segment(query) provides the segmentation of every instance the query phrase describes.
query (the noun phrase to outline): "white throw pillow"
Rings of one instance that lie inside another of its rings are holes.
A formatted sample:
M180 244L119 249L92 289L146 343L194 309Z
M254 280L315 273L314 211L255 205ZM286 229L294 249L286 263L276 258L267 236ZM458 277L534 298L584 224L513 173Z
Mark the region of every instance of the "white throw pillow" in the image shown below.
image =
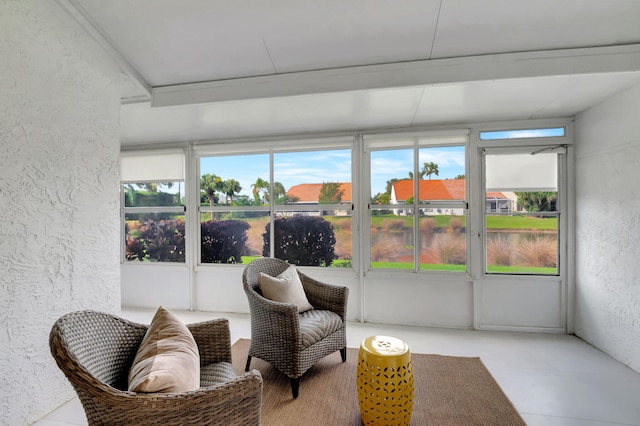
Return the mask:
M258 280L259 285L265 297L274 301L293 304L297 305L300 314L301 313L314 308L312 307L307 298L303 287L297 272L295 266L291 265L282 273L275 278L267 274L259 273Z
M159 307L148 329L138 350L128 377L129 391L136 392L152 392L175 393L197 390L200 386L200 358L198 348L192 334L185 324L163 307Z

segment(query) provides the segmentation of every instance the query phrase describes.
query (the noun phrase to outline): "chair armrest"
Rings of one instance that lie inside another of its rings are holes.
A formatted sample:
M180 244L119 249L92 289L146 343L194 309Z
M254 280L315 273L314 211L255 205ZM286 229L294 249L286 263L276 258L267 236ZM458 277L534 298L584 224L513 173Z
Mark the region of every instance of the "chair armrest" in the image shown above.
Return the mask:
M188 392L176 393L136 393L111 389L109 393L102 392L86 401L85 411L90 424L180 425L185 424L203 424L219 426L242 426L246 425L259 426L262 401L262 379L258 370L252 370L229 382Z
M231 346L229 324L227 318L219 318L203 322L190 324L186 325L193 335L198 347L200 358L200 365L204 366L220 362L231 362Z
M333 285L321 282L299 272L299 275L309 302L317 309L323 309L332 311L339 315L346 322L346 313L349 287Z
M251 331L252 339L262 339L283 342L283 344L298 344L300 340L299 312L297 306L293 304L284 303L273 301L262 296L253 290L249 288L246 292L251 312Z

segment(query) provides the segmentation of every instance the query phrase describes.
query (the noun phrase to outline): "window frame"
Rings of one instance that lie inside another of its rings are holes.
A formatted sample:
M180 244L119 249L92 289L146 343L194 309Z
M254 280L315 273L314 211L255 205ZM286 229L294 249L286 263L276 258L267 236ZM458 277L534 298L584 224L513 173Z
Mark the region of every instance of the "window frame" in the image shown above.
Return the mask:
M470 164L470 129L461 127L448 130L442 130L384 133L366 133L361 135L362 145L363 163L367 166L362 168L363 172L361 176L363 187L367 191L362 191L361 197L364 206L361 221L363 225L361 233L361 240L366 250L361 251L361 260L360 264L363 271L368 272L376 271L387 272L392 271L400 273L470 275L470 233L465 231L465 243L466 259L464 271L453 271L421 269L419 260L420 250L419 244L414 243L413 252L413 269L372 268L371 249L371 241L372 211L397 209L398 204L378 205L372 205L370 201L372 196L371 179L371 153L376 152L406 149L413 149L413 194L419 194L419 179L414 178L419 175L420 165L420 149L427 148L438 148L463 146L465 153L465 176L469 176ZM430 208L449 208L462 209L468 226L470 219L470 180L465 178L465 200L442 200L426 202L421 202L415 195L411 209L415 212ZM413 241L420 241L420 214L413 214Z
M275 174L275 156L279 154L310 152L318 152L336 150L349 150L351 154L351 177L352 193L356 194L355 183L355 145L353 136L336 136L334 137L268 139L254 142L229 144L223 143L213 145L205 144L194 146L194 157L197 183L194 187L193 199L200 200L201 159L215 156L268 155L269 169L269 193L274 194ZM223 213L236 211L267 212L269 219L269 227L273 230L277 212L282 211L301 212L299 211L318 212L318 205L276 204L272 196L268 205L254 206L201 206L199 200L195 211L198 219L196 223L200 223L201 214L209 211ZM205 268L218 267L222 265L232 267L244 267L244 264L226 264L202 263L201 242L202 236L201 227L197 226L197 238L195 248L195 266ZM345 204L338 204L322 205L322 210L350 210L352 221L356 220L355 215L355 203L353 199L351 205L346 208ZM274 232L270 232L270 257L274 256ZM355 233L351 233L352 247L354 246Z
M487 257L488 236L487 225L487 217L501 214L487 212L485 207L477 209L476 213L479 219L481 259L477 276L490 277L516 277L520 276L565 279L569 262L568 245L572 238L572 231L568 220L572 210L572 187L570 160L572 156L571 151L573 143L572 127L570 123L562 123L555 126L552 122L545 126L523 126L511 127L507 125L483 127L477 130L476 138L477 150L480 172L479 180L475 185L480 188L480 194L486 194L486 154L531 153L553 152L557 154L557 192L556 211L543 213L547 215L557 217L557 239L556 274L488 272ZM480 133L493 131L506 132L513 130L521 131L546 129L547 128L564 128L564 136L557 136L522 138L480 139ZM514 215L532 216L533 212L510 214Z
M562 145L568 148L566 164L562 165L563 180L562 185L566 196L563 200L564 212L559 221L563 238L558 267L561 277L565 275L575 255L565 247L574 239L573 224L569 217L574 207L572 154L573 126L571 118L527 120L445 126L430 126L414 129L370 131L365 133L346 132L335 136L320 135L315 137L256 138L245 140L226 140L187 142L180 144L163 145L157 144L142 149L138 147L123 148L121 155L138 155L144 156L174 152L182 152L185 157L185 175L184 179L186 206L169 208L161 212L178 213L186 209L185 218L187 244L185 248L187 263L194 269L200 268L200 217L201 211L199 199L199 158L210 155L269 154L271 164L273 154L283 152L317 151L335 149L350 149L352 153L352 218L353 222L352 249L353 268L356 272L369 270L370 260L370 233L357 224L370 224L370 162L365 139L377 138L378 150L392 149L396 146L384 146L384 140L400 135L405 137L440 136L445 137L462 133L468 138L465 150L466 162L465 169L466 183L467 257L466 274L476 279L485 275L485 244L483 240L485 234L484 185L484 163L479 152L481 148L505 148L523 145L542 148L552 145ZM480 131L498 131L550 128L565 127L565 137L556 137L480 140ZM260 210L269 212L271 225L275 210L315 209L313 207L277 205L273 206L219 206L220 211L247 210ZM125 262L124 220L125 212L123 193L121 199L121 263L131 265L135 262ZM149 208L127 208L127 213L143 212ZM413 272L440 273L445 271L418 270ZM134 181L120 181L120 189L123 184ZM326 205L327 210L337 207ZM270 170L270 182L274 181ZM446 146L446 144L437 144L433 146Z
M120 218L121 222L120 261L123 265L145 264L176 265L184 265L188 264L190 246L189 237L189 223L187 211L189 186L186 172L188 160L184 149L157 149L130 151L121 151L120 172L121 179L119 184L120 196ZM128 214L143 214L146 213L158 213L183 214L185 225L185 262L135 262L126 260L126 218ZM126 192L124 186L130 184L161 183L163 182L180 182L184 187L184 204L173 206L153 206L138 207L126 206ZM136 162L153 162L154 159L163 159L156 167L152 165L143 170L135 170ZM167 168L171 170L165 175ZM158 176L158 178L151 178L151 176Z

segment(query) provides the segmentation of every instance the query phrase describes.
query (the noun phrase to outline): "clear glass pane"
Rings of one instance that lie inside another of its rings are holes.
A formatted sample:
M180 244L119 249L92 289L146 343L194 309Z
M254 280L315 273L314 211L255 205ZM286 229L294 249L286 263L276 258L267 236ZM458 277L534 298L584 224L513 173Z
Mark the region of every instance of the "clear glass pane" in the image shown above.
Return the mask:
M558 247L557 216L536 216L522 215L518 216L496 215L487 215L486 219L487 233L487 241L486 254L487 262L486 271L491 273L558 275Z
M458 214L434 214L433 209L420 209L421 215L419 219L420 251L420 270L459 271L466 271L466 216Z
M484 131L480 132L480 140L486 140L510 139L529 138L561 137L565 136L565 127L559 127L557 128L533 129L498 131Z
M516 210L526 212L558 212L558 202L557 204L558 195L558 191L535 191L533 192L515 192L516 200Z
M236 206L255 205L263 205L268 204L269 196L269 154L253 154L247 155L205 157L200 159L200 199L201 205L214 206L232 205Z
M324 216L325 220L329 221L332 225L336 241L334 249L335 258L331 265L333 267L352 267L352 243L353 239L352 228L352 219L351 215L347 216L342 213L344 212L333 212L337 214Z
M486 226L486 271L493 273L558 275L558 229L557 154L544 153L535 156L487 154L485 163L487 192L485 198Z
M352 204L351 173L351 150L326 150L320 151L281 153L274 155L274 187L275 205L289 204Z
M419 152L419 169L416 178L419 179L419 199L420 203L434 201L466 201L465 167L465 146L450 146L448 147L420 148ZM457 214L464 214L461 210Z
M209 212L201 213L201 263L219 263L246 264L255 259L262 256L264 244L264 237L265 231L269 224L269 213L262 211L235 211L231 212Z
M130 261L155 262L185 262L185 233L184 214L164 213L142 213L140 214L125 214L125 260Z
M381 214L371 217L371 253L371 269L414 269L414 229L412 216L404 216L393 214Z
M352 218L350 210L325 210L317 212L301 211L296 212L288 211L275 211L274 256L292 264L304 266L347 267L352 267ZM265 256L269 255L270 244L268 231L264 236L265 247L263 252Z
M399 197L403 204L409 197L413 197L413 184L411 179L414 167L413 157L414 149L400 149L396 150L373 151L370 155L371 167L371 190L370 197L373 203L386 205L394 203L393 199L397 204ZM402 191L401 195L396 195L394 191ZM403 187L395 189L394 183Z
M172 182L157 182L135 183L127 183L122 185L125 197L125 207L159 207L180 206L185 204L185 186L184 182L178 181Z

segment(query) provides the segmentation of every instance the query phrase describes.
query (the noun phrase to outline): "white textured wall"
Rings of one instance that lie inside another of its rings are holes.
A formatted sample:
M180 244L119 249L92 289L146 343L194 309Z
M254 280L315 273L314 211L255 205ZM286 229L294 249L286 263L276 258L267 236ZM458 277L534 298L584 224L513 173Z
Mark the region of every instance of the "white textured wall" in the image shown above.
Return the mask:
M577 184L576 259L576 334L640 373L640 120L640 89L639 85L579 115L576 122L576 180Z
M0 0L0 206L0 425L28 424L73 395L72 389L52 359L48 345L48 334L55 319L66 312L82 309L95 309L118 312L120 308L118 184L119 124L119 74L111 60L54 2L42 0Z

